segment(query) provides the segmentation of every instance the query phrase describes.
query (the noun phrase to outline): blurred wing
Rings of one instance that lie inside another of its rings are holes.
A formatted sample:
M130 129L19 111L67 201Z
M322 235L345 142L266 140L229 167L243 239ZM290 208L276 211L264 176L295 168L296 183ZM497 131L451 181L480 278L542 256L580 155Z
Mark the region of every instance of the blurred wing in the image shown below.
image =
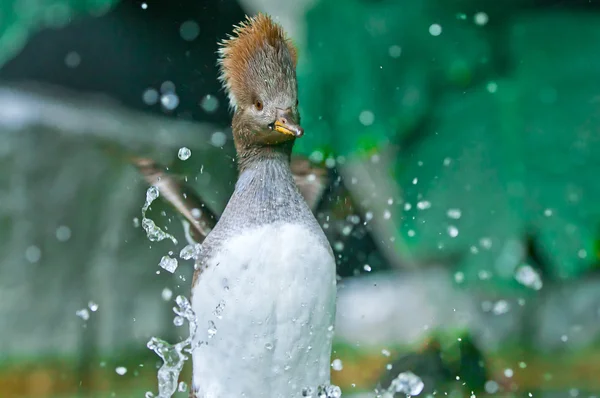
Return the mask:
M307 158L300 156L293 156L291 162L291 170L299 190L313 212L315 211L329 183L329 177L325 168L312 164Z
M135 165L149 185L153 185L159 188L161 198L169 203L173 209L183 217L188 241L200 244L214 227L217 221L217 216L206 206L205 202L192 188L149 158L130 157L130 161ZM311 210L315 211L329 180L326 170L321 167L312 165L305 157L294 157L291 162L291 169L300 192L307 202Z
M215 226L217 219L210 209L206 206L202 198L195 193L192 189L173 175L169 173L152 160L147 158L134 157L130 159L140 172L148 184L158 187L161 198L169 203L183 218L186 231L186 236L191 243L201 243Z

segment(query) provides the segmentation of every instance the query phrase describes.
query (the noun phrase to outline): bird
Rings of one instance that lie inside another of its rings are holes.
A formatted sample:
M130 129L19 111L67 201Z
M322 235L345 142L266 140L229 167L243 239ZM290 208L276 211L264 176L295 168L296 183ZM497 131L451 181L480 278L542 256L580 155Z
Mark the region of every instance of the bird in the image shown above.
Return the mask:
M204 240L196 262L192 284L191 303L198 325L198 331L193 339L191 396L197 398L261 397L278 398L298 397L330 382L330 365L336 306L336 263L330 244L298 188L290 167L291 154L295 141L305 134L300 122L296 73L297 51L282 27L266 14L259 13L242 21L225 40L220 42L218 57L221 81L233 111L232 128L237 157L238 177L234 191L217 223Z

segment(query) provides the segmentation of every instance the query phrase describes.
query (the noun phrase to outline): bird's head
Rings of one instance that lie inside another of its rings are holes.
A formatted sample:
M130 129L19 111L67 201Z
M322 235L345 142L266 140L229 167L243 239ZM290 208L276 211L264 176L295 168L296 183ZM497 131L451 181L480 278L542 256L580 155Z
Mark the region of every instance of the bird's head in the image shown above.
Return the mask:
M296 71L297 52L292 43L286 36L281 26L277 24L269 17L263 14L249 18L234 29L233 34L220 43L219 56L220 77L228 96L230 104L234 111L233 126L234 139L238 148L252 148L270 146L291 142L303 135L298 110Z

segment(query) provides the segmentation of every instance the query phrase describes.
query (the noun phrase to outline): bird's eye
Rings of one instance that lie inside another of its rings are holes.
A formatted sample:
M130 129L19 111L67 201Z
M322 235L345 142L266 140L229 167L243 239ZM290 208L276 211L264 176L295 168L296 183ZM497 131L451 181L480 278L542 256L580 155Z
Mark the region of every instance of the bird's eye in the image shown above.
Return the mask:
M263 105L262 101L258 100L257 99L254 103L255 108L259 111L261 111L263 109Z

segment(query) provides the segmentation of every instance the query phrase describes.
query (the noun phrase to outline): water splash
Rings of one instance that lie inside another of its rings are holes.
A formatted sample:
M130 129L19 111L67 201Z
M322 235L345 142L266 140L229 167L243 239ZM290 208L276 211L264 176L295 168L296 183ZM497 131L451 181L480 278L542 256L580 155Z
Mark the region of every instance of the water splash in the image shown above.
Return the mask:
M340 398L342 395L341 389L338 386L326 384L328 385L322 385L318 386L316 390L310 387L302 389L302 397L309 398Z
M156 337L152 337L146 346L152 350L163 360L163 364L158 371L158 396L155 398L170 398L183 385L177 382L185 361L190 358L185 353L190 354L194 348L193 341L197 331L197 324L196 317L187 298L180 295L175 298L177 306L172 309L176 315L175 319L184 319L188 321L189 325L189 337L179 343L172 345ZM146 396L152 397L151 393L147 393Z
M178 242L175 237L168 233L164 231L154 223L154 221L146 217L146 213L153 201L159 197L159 190L157 186L152 186L147 189L146 194L146 199L144 204L142 208L142 226L146 233L149 240L152 241L160 241L169 238L176 246Z
M176 258L171 258L170 256L166 255L161 258L159 265L162 268L171 273L174 273L178 267L178 263Z
M401 393L407 396L417 396L424 390L424 384L420 377L411 372L402 372L393 380L388 388L378 393L377 398L393 398L397 393Z
M197 260L202 251L202 245L197 243L195 244L190 244L186 246L181 250L179 255L181 259L187 260L192 259Z

